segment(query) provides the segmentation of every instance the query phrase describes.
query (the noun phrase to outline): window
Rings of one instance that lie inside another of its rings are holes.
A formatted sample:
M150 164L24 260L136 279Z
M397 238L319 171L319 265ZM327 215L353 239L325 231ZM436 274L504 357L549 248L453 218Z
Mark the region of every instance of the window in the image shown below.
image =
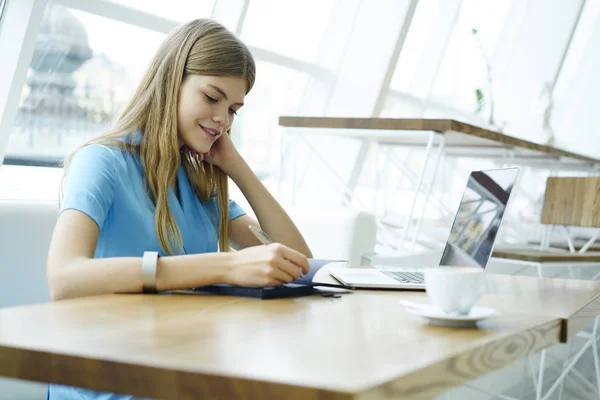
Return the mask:
M462 1L421 0L419 2L391 83L392 91L382 115L409 117L424 117L461 116L461 119L473 119L478 106L476 94L476 89L480 89L486 101L488 98L486 60L491 60L508 11L512 0L491 1L466 0Z
M186 0L171 0L167 1L163 0L108 0L110 1L136 9L180 22L186 22L193 19L210 17L216 0L196 0L192 1Z
M453 106L465 112L475 112L478 106L476 94L477 89L482 91L484 98L484 103L489 97L489 91L487 79L487 64L491 62L498 37L501 33L510 4L510 0L465 0L461 7L460 15L449 42L433 88L432 97L433 101Z
M238 122L241 133L240 151L256 172L262 175L277 170L279 163L280 138L278 120L280 115L291 115L296 114L302 102L305 91L314 78L305 73L257 60L257 79L254 87L248 95L245 101L244 110Z
M441 13L440 0L423 0L418 2L403 48L397 63L391 85L391 89L425 98L427 94L427 85L435 73L435 69L432 72L431 67L435 68L436 54L431 53L443 51L443 43L441 48L435 49L433 41L445 40L446 35L440 36L448 31L448 21L452 21L452 13ZM420 66L429 67L427 76L422 75ZM455 3L454 1L445 1L441 5Z
M24 159L51 162L58 162L85 140L107 129L116 115L129 99L155 51L163 40L164 35L97 16L73 10L57 5L49 5L46 10L35 47L25 86L22 93L13 131L10 136L5 159Z
M6 0L0 0L0 19L1 21L4 10L6 2Z
M334 1L326 0L284 1L276 0L251 0L249 5L241 33L241 37L246 43L294 58L313 63L316 60L322 39L331 17Z

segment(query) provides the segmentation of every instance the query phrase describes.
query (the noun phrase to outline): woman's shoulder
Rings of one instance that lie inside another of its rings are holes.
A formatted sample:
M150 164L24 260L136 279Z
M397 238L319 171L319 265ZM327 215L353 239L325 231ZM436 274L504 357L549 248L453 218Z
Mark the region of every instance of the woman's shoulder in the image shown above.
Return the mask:
M100 169L109 170L116 172L122 171L136 166L135 156L123 147L118 144L100 144L94 143L85 145L75 151L73 155L73 163L77 164L84 163L89 166L93 166Z

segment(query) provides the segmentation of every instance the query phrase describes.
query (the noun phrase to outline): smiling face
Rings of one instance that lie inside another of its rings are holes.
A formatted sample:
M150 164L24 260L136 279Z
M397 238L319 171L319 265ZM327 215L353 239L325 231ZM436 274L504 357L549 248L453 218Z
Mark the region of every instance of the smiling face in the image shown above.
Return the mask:
M247 87L247 82L245 78L208 76L189 74L183 79L179 93L177 114L178 134L181 146L185 145L199 153L204 153L208 152L216 140L230 129L236 112L242 107Z

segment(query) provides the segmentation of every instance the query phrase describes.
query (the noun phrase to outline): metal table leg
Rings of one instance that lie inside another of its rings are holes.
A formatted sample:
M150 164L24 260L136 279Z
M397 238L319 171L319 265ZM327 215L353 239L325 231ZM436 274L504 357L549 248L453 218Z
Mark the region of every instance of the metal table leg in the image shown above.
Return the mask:
M425 160L424 164L423 169L419 177L408 216L407 217L400 244L400 246L403 250L405 248L405 244L412 221L412 217L417 200L423 183L424 177L427 171L427 167L429 163L435 135L435 132L430 132L425 153Z
M438 169L443 154L445 143L445 138L446 137L442 136L438 149L436 159L433 170L433 175L430 182L423 207L422 207L420 215L417 221L417 225L411 242L411 246L410 251L414 253L414 248L419 235L420 234L421 224L424 217L425 210L427 207L435 181L437 177Z

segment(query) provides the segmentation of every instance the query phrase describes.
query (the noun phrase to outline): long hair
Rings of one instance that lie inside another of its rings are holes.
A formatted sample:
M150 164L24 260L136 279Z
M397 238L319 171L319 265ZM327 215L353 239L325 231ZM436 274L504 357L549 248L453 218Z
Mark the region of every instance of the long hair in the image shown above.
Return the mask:
M220 251L229 251L229 213L228 176L219 168L203 161L198 168L186 157L181 157L179 151L177 116L178 94L184 76L191 74L214 76L239 77L247 80L247 94L253 86L255 79L255 62L248 48L233 34L217 22L207 19L198 19L180 26L170 33L159 48L132 97L112 129L82 145L97 144L115 146L140 157L149 194L155 205L155 230L161 247L166 254L177 254L183 247L181 233L168 205L168 190L175 183L178 166L182 161L193 191L201 202L207 202L216 194L217 208L219 212L218 240ZM142 133L141 144L122 139L138 131ZM64 160L65 170L76 150Z

